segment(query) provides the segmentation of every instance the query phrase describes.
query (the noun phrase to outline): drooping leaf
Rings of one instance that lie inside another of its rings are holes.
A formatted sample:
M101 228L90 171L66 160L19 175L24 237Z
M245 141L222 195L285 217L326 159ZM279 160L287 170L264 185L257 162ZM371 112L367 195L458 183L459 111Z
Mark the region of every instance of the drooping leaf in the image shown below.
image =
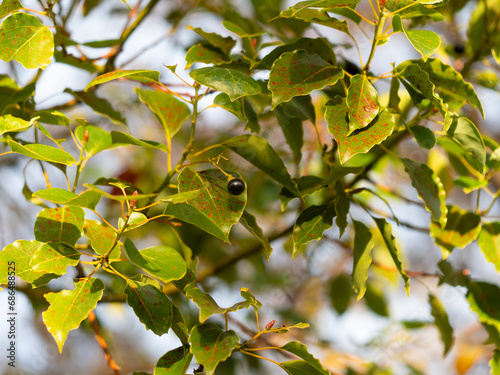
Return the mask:
M351 135L355 130L364 128L369 125L379 112L380 108L378 100L378 93L365 75L357 74L350 79L351 84L348 90L346 103L349 109L349 131L348 135Z
M403 32L412 45L418 52L422 54L423 61L425 61L441 46L441 41L439 35L432 31L426 30L407 30L402 23L400 14L393 17L393 28L395 32Z
M443 355L446 355L450 350L454 340L453 335L453 329L449 322L448 315L446 311L441 303L437 297L431 293L429 293L429 303L431 307L431 314L434 318L434 322L440 333L442 341L444 345L444 351Z
M169 351L160 358L157 363L154 371L154 375L185 375L188 368L191 362L193 356L190 352L188 347L182 346L175 349Z
M254 135L242 135L230 139L223 144L224 145L242 157L275 180L290 190L291 192L300 196L300 194L295 183L288 172L285 165L275 150L270 145L266 139L262 137Z
M138 146L144 148L158 149L164 152L168 152L167 146L161 143L155 141L140 139L136 138L129 134L121 132L115 131L111 131L111 138L113 145L133 145Z
M231 50L235 46L236 42L233 38L229 37L223 37L215 33L209 33L204 31L200 28L194 28L188 25L187 28L194 31L208 42L215 47L219 48L221 51L227 55L229 55Z
M261 91L261 86L252 78L248 75L237 70L228 68L212 67L207 67L205 68L197 69L190 72L189 75L197 82L206 86L227 94L232 102L233 101L241 97L259 94Z
M5 133L12 132L21 132L29 129L33 124L34 120L29 121L29 122L19 118L14 117L9 114L0 117L0 136Z
M243 107L241 101L237 100L235 101L231 101L228 95L224 93L219 93L214 99L214 105L224 109L236 116L241 122L245 116L244 117Z
M170 140L177 132L190 115L190 111L187 105L176 98L172 94L159 90L144 90L138 87L134 89L141 101L146 104L155 115L163 126L167 136Z
M394 116L386 110L381 111L371 124L365 128L354 132L348 136L349 130L349 126L346 119L348 115L349 109L344 99L337 97L326 104L326 109L325 118L328 124L328 130L335 138L338 144L339 150L340 162L344 163L356 154L368 152L371 148L385 140L392 133L394 126Z
M392 226L383 218L373 218L376 224L379 229L383 239L395 264L405 283L405 289L408 296L409 292L409 279L404 269L401 261L399 255L399 251L396 246L395 238L392 233Z
M264 235L256 220L255 216L254 216L245 210L242 215L240 219L241 224L253 235L257 238L262 245L266 254L266 258L268 261L270 257L273 250L268 239Z
M23 240L18 240L4 247L0 253L0 280L0 284L7 284L8 280L8 276L9 264L12 265L11 261L15 260L15 268L16 276L29 283L35 288L47 284L52 279L59 277L59 276L51 273L34 271L30 263L33 255L42 247L46 245L45 243L33 240L29 241Z
M385 297L382 289L374 286L373 283L368 283L366 286L366 292L363 297L364 301L365 301L368 308L376 314L383 317L389 317L389 311Z
M409 128L409 130L414 137L420 147L426 149L431 149L435 146L436 142L436 138L433 132L429 128L417 125Z
M213 375L216 368L219 363L224 361L230 356L232 351L239 344L239 339L234 331L223 331L220 327L213 323L205 323L193 327L189 339L191 346L190 350L194 355L195 361L203 366L207 375Z
M272 109L282 102L286 102L297 96L303 96L308 94L315 90L319 90L323 88L327 85L333 85L340 79L344 77L344 70L325 61L315 53L311 53L305 50L299 50L292 52L284 52L274 63L271 70L268 87L272 94Z
M139 319L145 326L156 334L160 336L168 332L171 326L172 314L172 304L168 297L162 292L160 283L155 280L151 279L144 275L139 275L134 279L128 279L124 292L128 304L133 308L134 312Z
M181 311L172 303L172 330L179 339L183 345L188 345L188 339L189 333L183 318Z
M301 195L293 193L285 187L281 189L279 197L281 204L281 211L285 211L289 202L294 199L302 196L309 195L313 195L323 187L328 184L325 180L316 176L303 176L299 178L293 180L296 182L298 190Z
M117 235L117 234L114 230L107 226L104 226L100 221L92 220L86 220L86 224L84 228L84 234L90 241L93 250L98 254L103 255L107 253L111 248ZM115 244L115 248L110 252L109 257L110 259L114 259L119 258L120 254L120 249L118 244Z
M481 250L485 256L486 260L494 264L496 269L500 272L500 223L496 222L491 222L487 223L483 223L478 239L478 243Z
M336 223L339 229L339 238L341 238L348 224L347 221L347 216L349 212L350 204L349 199L341 182L336 180L335 185L335 190L336 194L335 201L335 210L337 215L336 219Z
M346 275L342 273L332 279L329 285L329 297L332 305L339 315L342 315L346 311L349 306L352 294L352 288L351 279Z
M358 301L362 298L366 291L366 283L368 276L368 270L372 260L371 251L374 245L373 237L368 227L359 221L353 220L355 234L353 252L353 269L352 273L353 287L358 295Z
M8 62L12 60L18 61L27 69L39 68L44 69L50 64L54 53L54 40L53 35L49 28L43 25L37 17L24 13L15 13L5 19L0 26L0 59Z
M297 162L300 162L302 156L303 136L302 118L295 116L288 111L286 105L280 104L273 111L284 134L288 144L294 153L296 158Z
M304 245L312 241L320 240L323 236L324 231L332 227L333 219L336 215L334 203L317 206L311 206L301 212L294 226L293 233L293 257L295 257Z
M463 248L477 238L481 229L481 218L476 214L465 210L459 207L448 205L447 223L445 227L442 229L438 223L432 222L430 227L432 236L434 237L434 241L442 248L445 256L451 252L455 247Z
M104 284L100 279L94 278L85 278L75 282L75 289L71 290L66 290L56 293L49 293L44 296L51 306L42 314L45 325L54 338L57 344L60 353L70 330L78 328L80 324L96 306L102 296L104 288Z
M206 43L199 43L192 46L187 52L185 57L186 63L185 69L189 69L194 63L198 62L206 64L214 64L216 65L229 62L231 61L231 58L218 48L210 44Z
M72 155L63 150L54 147L41 144L28 144L22 145L19 143L9 139L8 144L13 152L21 154L29 157L33 159L45 161L71 166L76 162Z
M405 166L405 168L411 178L412 184L416 189L420 198L421 198L424 203L427 210L431 212L432 220L438 222L441 227L445 226L447 221L447 210L445 200L446 196L443 185L438 177L426 164L420 163L410 159L403 158L401 159Z
M317 359L311 354L307 351L307 346L297 341L291 341L284 345L279 348L280 349L291 353L297 356L305 361L305 362L316 370L318 374L326 375L330 375L330 372L323 367L318 359Z
M99 76L94 79L86 86L84 91L86 91L90 88L97 85L117 79L125 78L124 79L137 81L145 83L160 83L159 78L160 72L151 70L118 70L109 72Z
M73 248L64 243L51 242L43 245L37 249L31 258L30 265L34 272L46 273L50 273L58 275L62 275L66 273L68 266L76 266L78 263L81 255Z
M125 250L130 260L135 264L146 271L154 277L165 283L181 279L186 273L187 267L185 262L181 255L173 248L166 246L155 246L139 251L132 242L132 241L127 238L124 243Z
M81 207L68 206L45 209L39 212L35 224L34 232L36 240L43 242L62 242L72 246L74 246L79 238L83 235L83 228L85 225L85 212Z

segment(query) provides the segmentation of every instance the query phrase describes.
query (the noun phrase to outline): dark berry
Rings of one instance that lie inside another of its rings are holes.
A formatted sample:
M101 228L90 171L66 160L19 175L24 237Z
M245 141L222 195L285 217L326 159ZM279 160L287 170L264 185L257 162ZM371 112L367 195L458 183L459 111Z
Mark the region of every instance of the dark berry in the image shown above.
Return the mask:
M227 187L228 192L232 195L236 195L235 196L239 195L244 192L245 188L245 184L244 183L241 179L236 178L229 180Z
M454 50L456 54L460 55L464 53L465 51L465 46L462 44L458 44L458 43L454 45Z

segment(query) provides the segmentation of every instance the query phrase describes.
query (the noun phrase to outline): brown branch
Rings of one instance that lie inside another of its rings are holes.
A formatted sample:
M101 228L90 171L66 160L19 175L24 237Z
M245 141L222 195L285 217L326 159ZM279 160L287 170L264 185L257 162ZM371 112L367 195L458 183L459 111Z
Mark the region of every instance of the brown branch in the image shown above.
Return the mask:
M106 359L110 368L113 370L116 375L120 375L120 368L112 358L109 351L108 347L105 341L100 332L100 330L96 315L95 315L94 311L91 311L88 316L88 319L95 333L95 338L102 348L105 354Z

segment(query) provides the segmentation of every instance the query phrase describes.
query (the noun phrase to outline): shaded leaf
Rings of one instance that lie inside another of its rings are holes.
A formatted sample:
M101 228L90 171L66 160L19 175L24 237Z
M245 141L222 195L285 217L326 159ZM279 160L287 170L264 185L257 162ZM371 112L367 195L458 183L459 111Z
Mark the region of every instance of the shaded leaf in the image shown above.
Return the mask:
M282 362L281 364L282 368L286 371L291 375L321 375L325 373L317 369L307 362L302 360L294 360L292 361Z
M63 91L69 93L79 100L91 107L95 112L107 117L115 123L120 124L126 125L126 121L120 112L114 109L110 103L110 102L105 99L101 98L96 95L94 91L74 91L68 88Z
M486 160L486 153L485 146L480 133L474 123L465 117L459 117L453 121L446 134L461 148L462 152L460 153L474 169L481 173L483 173Z
M144 148L158 149L164 152L168 152L167 146L161 143L155 141L140 139L134 137L129 134L121 132L115 131L111 131L111 138L113 145L135 145Z
M36 111L32 114L32 118L39 117L36 121L43 123L56 125L69 126L72 121L67 116L60 112L56 110L43 110L41 111Z
M187 52L185 57L186 63L185 69L189 69L194 63L198 62L208 64L220 64L231 61L231 58L225 54L222 50L207 43L199 43L192 46Z
M244 96L255 95L261 92L261 86L252 78L246 74L236 70L227 68L211 67L207 67L191 71L189 74L196 82L227 94L232 102L233 101Z
M297 11L294 11L293 7L283 11L282 10L279 16L283 18L289 18L291 17L302 20L306 22L310 22L318 24L332 28L343 32L350 35L348 26L346 21L344 20L339 21L338 19L329 16L327 12L323 10L312 9L308 8L303 8Z
M313 195L323 187L328 184L324 179L316 176L303 176L297 179L292 179L296 182L298 190L301 194L295 194L285 187L281 189L279 197L281 204L281 211L285 211L286 208L289 202L294 199L306 195Z
M239 342L239 338L234 331L224 331L218 326L212 323L205 323L193 327L189 339L191 346L190 350L194 355L195 361L203 366L207 375L211 375L214 374L215 369L219 363L225 361L231 354L233 349L236 348Z
M264 31L260 31L252 32L244 29L244 25L240 25L233 22L227 20L223 20L222 23L225 28L239 36L241 38L253 38L262 35L263 35L267 33Z
M349 109L349 131L348 135L351 135L355 130L364 128L369 125L379 112L380 108L378 100L378 93L365 75L355 75L350 79L351 84L348 90L346 103Z
M83 228L85 225L85 213L83 209L79 207L64 206L61 207L45 209L39 212L36 219L34 231L35 237L38 241L47 242L62 242L72 246L74 246L83 233Z
M368 276L368 270L372 260L371 251L374 245L374 242L369 228L359 221L353 220L355 234L353 252L353 273L352 271L353 288L358 295L358 301L362 298L366 291L366 283Z
M266 258L268 261L270 257L273 250L268 239L264 235L256 220L255 216L249 213L245 210L242 215L240 219L241 224L253 235L257 238L262 245L266 254Z
M428 128L416 125L408 128L410 132L414 137L420 147L426 149L431 149L435 146L436 142L436 138L433 132Z
M439 300L435 295L429 293L429 303L431 307L431 314L434 318L434 322L440 333L442 341L444 345L444 351L443 355L446 355L450 350L454 340L453 335L453 329L449 323L448 314Z
M397 12L397 14L401 16L402 19L406 19L424 16L428 16L434 21L441 21L444 19L443 15L434 9L425 6L417 1L411 0L385 0L385 8L392 12Z
M187 267L185 262L181 255L174 249L167 246L155 246L139 251L132 242L132 241L127 238L124 243L124 248L130 260L135 264L149 273L154 277L165 283L181 279L186 273Z
M435 243L443 249L445 257L449 253L456 247L463 248L477 238L481 229L481 218L477 215L455 206L448 205L447 223L445 227L441 228L439 224L431 221L431 234L434 238Z
M315 90L319 90L323 88L327 85L332 85L345 76L342 69L336 66L331 65L316 54L303 50L298 50L294 52L284 52L273 64L269 78L268 88L272 93L272 109L282 102L286 102L297 96L304 96Z
M497 331L500 331L500 288L496 285L483 282L471 282L468 286L467 299L472 311L478 315L480 321L496 328Z
M485 256L486 260L494 264L496 269L500 272L500 223L496 222L491 222L487 223L483 223L478 239L478 244L481 250Z
M52 59L54 52L54 42L53 35L49 28L45 26L39 21L37 17L24 13L15 13L4 20L0 27L0 59L8 62L12 60L18 61L27 69L39 68L44 69L48 66Z
M154 371L154 375L185 375L188 368L191 362L193 355L190 353L189 348L185 346L182 346L175 349L169 351L160 358L157 363Z
M342 315L346 311L349 306L350 301L352 293L352 287L351 280L346 274L340 274L331 280L329 287L329 295L332 305L339 315Z
M99 76L94 79L86 86L84 91L86 91L91 87L120 78L137 81L145 83L160 83L159 78L160 72L151 70L117 70L115 71L109 72Z
M85 278L75 282L75 289L71 290L66 290L56 293L48 293L44 296L51 306L42 314L44 323L56 342L60 353L70 330L78 328L80 324L96 306L102 296L104 288L104 284L100 279L94 278Z
M371 124L365 128L354 132L348 136L349 130L349 126L347 120L349 110L344 99L337 97L326 104L326 109L325 118L328 124L328 129L338 143L340 162L344 163L356 154L368 152L374 146L381 143L392 133L394 126L394 116L386 110L381 111Z
M318 374L330 375L330 372L324 368L321 364L319 360L309 353L307 349L307 346L297 341L291 341L284 345L279 348L280 349L291 353L301 358L309 365L314 368Z
M364 297L363 297L365 301L368 308L378 315L384 317L389 317L389 312L383 291L378 288L374 287L373 283L368 283Z
M335 190L336 194L335 199L335 210L337 215L336 219L336 223L339 229L339 238L341 238L348 224L347 221L347 216L349 212L350 204L349 199L341 182L336 180L335 185Z
M199 35L209 42L212 46L219 48L224 54L228 55L234 46L235 46L236 42L233 38L229 37L223 37L215 33L209 33L204 31L200 28L194 28L188 25L187 29L195 31Z
M42 144L28 144L22 145L12 140L8 140L8 144L11 148L12 152L21 154L29 157L33 159L51 162L71 166L76 162L72 155L58 148L53 147Z

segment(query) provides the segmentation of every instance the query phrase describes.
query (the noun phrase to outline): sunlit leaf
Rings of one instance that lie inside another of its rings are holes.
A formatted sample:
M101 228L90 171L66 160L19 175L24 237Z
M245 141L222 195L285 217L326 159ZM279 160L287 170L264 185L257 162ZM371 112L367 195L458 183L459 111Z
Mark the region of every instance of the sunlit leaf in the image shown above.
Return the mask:
M29 157L33 159L51 162L71 166L76 162L72 155L63 150L54 147L41 144L27 144L23 145L19 143L9 139L8 143L12 151L12 152L21 154Z
M441 41L439 35L432 31L426 30L407 30L404 26L399 15L395 15L393 18L393 28L395 32L403 32L407 38L416 50L421 53L424 61L432 55L441 46Z
M330 375L330 372L323 367L318 359L317 359L311 354L307 351L307 346L297 341L291 341L284 345L279 348L280 349L291 353L301 358L309 365L314 368L315 371L319 374L326 375Z
M385 8L392 12L397 12L397 14L401 16L402 19L407 19L417 17L426 16L430 17L434 21L441 21L444 19L443 15L434 9L425 6L417 1L411 0L385 0Z
M478 238L478 243L481 250L485 256L486 260L494 264L496 269L500 271L500 222L490 222L488 223L483 223L481 231Z
M188 368L191 362L193 356L190 352L188 347L182 346L175 349L171 350L166 353L159 359L157 363L154 371L154 375L185 375Z
M86 87L84 91L86 91L91 87L107 82L117 79L124 79L137 81L145 83L160 83L159 78L160 72L151 70L118 70L116 71L109 72L99 76L92 80Z
M9 114L0 117L0 136L5 133L12 132L21 132L29 129L33 124L34 120L29 121L29 122L19 118L14 117Z
M109 252L113 244L117 235L115 231L109 227L104 225L100 221L92 220L86 220L86 224L84 228L84 234L90 241L93 250L98 254L103 255ZM120 247L116 243L114 248L109 254L109 259L114 259L119 258L120 254Z
M73 248L64 243L51 242L44 245L37 249L31 258L30 265L35 272L50 273L58 275L62 275L66 273L68 266L76 266L78 263L81 255Z
M364 128L369 125L379 112L380 108L378 100L378 93L365 75L355 75L350 79L351 84L348 90L346 103L349 109L349 131L348 135L351 135L355 130Z
M24 8L23 4L18 0L3 0L1 4L0 5L0 18L3 18L9 14Z
M332 28L343 32L349 35L349 28L346 21L344 20L339 21L338 19L329 16L329 15L326 11L308 8L304 8L298 11L294 11L293 7L288 9L280 12L280 17L285 18L289 18L291 17L302 20L306 22L310 22L318 24Z
M291 360L293 361L282 362L281 364L282 368L286 371L291 375L321 375L326 373L319 370L314 367L306 361L302 360Z
M468 194L472 192L487 186L488 184L488 180L478 180L472 177L468 176L459 176L458 178L453 181L454 185L462 188L464 192L464 193Z

